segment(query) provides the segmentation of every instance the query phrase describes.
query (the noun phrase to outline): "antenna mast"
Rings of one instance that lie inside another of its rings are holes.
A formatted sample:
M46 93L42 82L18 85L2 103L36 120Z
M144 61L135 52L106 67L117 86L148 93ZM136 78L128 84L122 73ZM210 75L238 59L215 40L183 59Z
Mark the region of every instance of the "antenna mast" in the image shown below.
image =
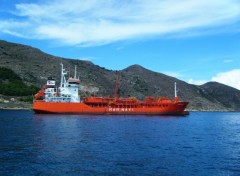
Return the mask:
M114 99L117 100L118 98L118 89L120 77L120 71L118 71L116 83L114 94Z
M63 87L63 84L64 80L63 82L64 77L63 72L64 68L63 70L63 64L61 62L60 66L61 64L61 80L60 87Z

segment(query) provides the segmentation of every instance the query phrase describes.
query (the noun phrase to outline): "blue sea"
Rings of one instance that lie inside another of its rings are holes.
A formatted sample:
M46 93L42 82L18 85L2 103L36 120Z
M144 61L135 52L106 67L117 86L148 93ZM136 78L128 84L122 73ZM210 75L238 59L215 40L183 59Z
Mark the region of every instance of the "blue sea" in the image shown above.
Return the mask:
M198 112L193 112L188 116L183 117L171 116L167 117L143 116L94 116L72 115L39 115L35 114L31 111L20 111L0 110L0 175L82 175L86 176L90 175L111 176L125 175L138 176L142 175L153 176L186 176L190 175L197 176L240 176L240 113Z

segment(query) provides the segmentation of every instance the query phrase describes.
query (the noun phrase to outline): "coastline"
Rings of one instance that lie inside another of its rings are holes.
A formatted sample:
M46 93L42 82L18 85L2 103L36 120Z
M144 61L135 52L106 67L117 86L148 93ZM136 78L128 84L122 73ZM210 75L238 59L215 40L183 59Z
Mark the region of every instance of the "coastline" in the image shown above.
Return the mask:
M19 103L20 102L16 103L0 103L0 110L31 110L32 108L32 104L28 103L21 103L23 102Z
M32 110L32 108L28 108L18 107L0 107L0 110Z

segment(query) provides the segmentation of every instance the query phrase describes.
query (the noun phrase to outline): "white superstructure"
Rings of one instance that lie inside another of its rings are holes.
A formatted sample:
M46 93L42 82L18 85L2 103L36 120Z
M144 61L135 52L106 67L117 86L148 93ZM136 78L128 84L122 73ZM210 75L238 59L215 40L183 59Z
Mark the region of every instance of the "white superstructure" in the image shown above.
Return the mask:
M75 73L74 77L70 77L67 81L65 75L66 77L67 73L63 67L63 65L61 62L61 78L60 87L57 89L55 85L55 80L54 80L51 78L48 79L44 93L45 101L48 102L80 102L79 89L80 80L76 77L76 66L75 69Z

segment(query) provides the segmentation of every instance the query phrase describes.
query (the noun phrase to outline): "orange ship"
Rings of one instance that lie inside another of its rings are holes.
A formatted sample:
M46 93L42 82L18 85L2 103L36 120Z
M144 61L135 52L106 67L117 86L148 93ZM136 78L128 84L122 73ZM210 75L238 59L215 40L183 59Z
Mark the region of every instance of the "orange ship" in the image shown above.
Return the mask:
M151 96L146 97L144 101L141 101L133 97L127 98L118 98L117 91L118 93L118 83L120 78L120 74L118 74L114 95L114 98L110 98L109 96L103 97L98 97L94 96L84 97L82 100L79 95L79 88L80 80L76 76L76 67L75 70L75 74L74 78L70 78L66 80L65 76L67 73L61 63L61 80L60 87L56 88L54 79L50 78L47 80L47 84L34 96L33 106L33 110L37 113L50 113L73 114L87 114L110 115L187 115L188 113L185 109L189 102L183 101L179 101L177 94L175 82L175 96L173 101L165 97L156 98Z

